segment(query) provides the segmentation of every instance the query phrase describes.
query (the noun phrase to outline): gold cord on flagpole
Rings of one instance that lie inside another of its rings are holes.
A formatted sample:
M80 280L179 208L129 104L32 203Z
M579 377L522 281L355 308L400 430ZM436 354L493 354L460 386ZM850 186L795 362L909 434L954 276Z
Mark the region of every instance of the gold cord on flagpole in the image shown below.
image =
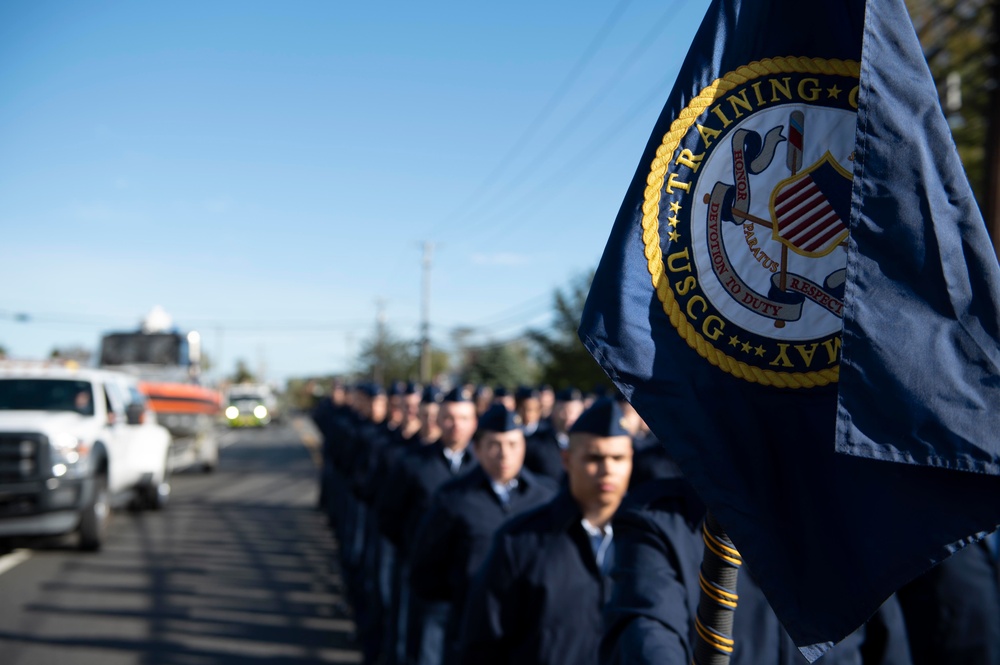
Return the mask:
M699 578L701 592L695 621L696 639L692 665L728 665L735 648L735 641L732 636L733 618L738 602L738 596L736 592L738 572L743 559L710 511L704 520L702 534L705 547Z

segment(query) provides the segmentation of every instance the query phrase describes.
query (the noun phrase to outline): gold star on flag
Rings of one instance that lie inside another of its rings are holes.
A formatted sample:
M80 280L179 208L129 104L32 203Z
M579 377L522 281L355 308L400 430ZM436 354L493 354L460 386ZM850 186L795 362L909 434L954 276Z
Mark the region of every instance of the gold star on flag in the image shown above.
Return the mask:
M729 345L735 347L740 344L740 339L739 341L738 336L731 336L729 339Z
M743 352L748 353L750 352L752 347L750 343L746 342L742 344L742 348Z
M828 95L830 98L837 99L841 91L835 84L832 88L827 89Z
M755 348L756 355L760 357L763 357L765 353L765 349L762 345Z
M668 222L671 228L676 228L679 222L679 220L675 217L677 216L673 216L668 218Z
M671 242L675 242L679 241L680 237L681 237L679 233L675 231L670 231L669 234L669 238Z
M669 204L671 212L676 215L681 209L681 205L677 202L673 201Z

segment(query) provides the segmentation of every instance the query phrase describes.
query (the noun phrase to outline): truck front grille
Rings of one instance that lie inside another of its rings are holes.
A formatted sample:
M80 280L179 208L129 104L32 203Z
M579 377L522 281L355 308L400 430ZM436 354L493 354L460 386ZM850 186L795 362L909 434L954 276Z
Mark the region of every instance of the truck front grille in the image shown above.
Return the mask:
M48 442L46 436L36 433L0 433L0 482L16 482L34 480L42 477L42 470L41 461Z

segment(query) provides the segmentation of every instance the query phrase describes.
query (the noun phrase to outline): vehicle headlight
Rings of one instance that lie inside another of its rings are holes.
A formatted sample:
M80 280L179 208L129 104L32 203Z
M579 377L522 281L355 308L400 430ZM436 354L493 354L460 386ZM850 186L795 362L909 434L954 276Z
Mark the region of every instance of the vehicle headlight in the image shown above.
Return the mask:
M89 442L74 435L63 432L50 437L50 445L52 453L52 473L56 476L82 474L85 470L85 464L89 456L91 446Z
M263 419L267 416L268 412L266 407L262 405L258 405L254 407L253 415L259 419Z
M225 416L230 419L236 419L239 415L239 409L235 406L228 406L225 411Z

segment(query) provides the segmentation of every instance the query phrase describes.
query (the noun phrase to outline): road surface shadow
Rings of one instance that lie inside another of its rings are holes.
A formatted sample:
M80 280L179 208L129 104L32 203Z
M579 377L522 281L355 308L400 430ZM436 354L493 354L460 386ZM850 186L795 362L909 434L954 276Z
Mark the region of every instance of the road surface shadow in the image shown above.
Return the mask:
M51 543L34 551L33 557L58 560L58 570L43 583L39 597L23 607L21 626L29 630L0 632L0 642L14 651L31 651L32 662L84 662L73 655L86 653L87 660L106 654L105 662L159 665L230 665L263 662L279 665L362 662L354 638L355 626L346 605L336 559L336 544L323 515L314 510L316 471L307 451L297 441L269 442L263 438L248 447L235 445L225 450L217 473L204 477L192 476L163 512L139 514L116 513L116 530L106 549L98 554L66 556L65 547Z

